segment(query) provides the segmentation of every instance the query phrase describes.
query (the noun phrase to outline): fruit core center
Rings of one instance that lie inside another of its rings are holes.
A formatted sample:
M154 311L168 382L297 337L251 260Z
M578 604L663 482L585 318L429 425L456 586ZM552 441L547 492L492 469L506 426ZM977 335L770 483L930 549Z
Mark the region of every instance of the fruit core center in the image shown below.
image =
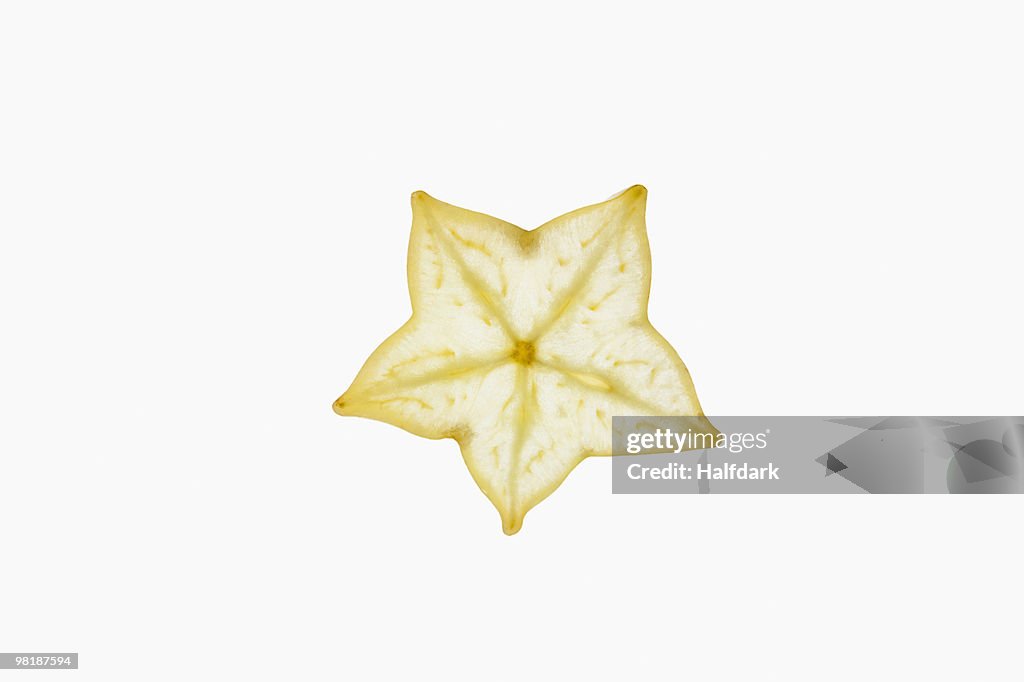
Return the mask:
M534 360L536 350L533 343L526 341L517 341L512 352L512 359L516 362L526 365L530 365Z

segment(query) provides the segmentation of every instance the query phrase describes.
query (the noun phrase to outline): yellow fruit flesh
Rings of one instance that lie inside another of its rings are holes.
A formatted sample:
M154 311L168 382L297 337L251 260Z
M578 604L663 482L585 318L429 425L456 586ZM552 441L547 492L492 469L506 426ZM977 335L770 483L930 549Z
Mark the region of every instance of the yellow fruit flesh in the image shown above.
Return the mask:
M646 319L652 267L644 222L646 189L636 185L609 200L565 214L530 232L492 217L442 203L420 191L412 195L413 223L407 265L413 317L373 352L348 390L333 404L336 413L382 420L425 438L455 438L473 478L500 513L505 533L517 533L527 512L557 488L573 468L588 455L611 455L613 415L701 415L701 409L684 362Z

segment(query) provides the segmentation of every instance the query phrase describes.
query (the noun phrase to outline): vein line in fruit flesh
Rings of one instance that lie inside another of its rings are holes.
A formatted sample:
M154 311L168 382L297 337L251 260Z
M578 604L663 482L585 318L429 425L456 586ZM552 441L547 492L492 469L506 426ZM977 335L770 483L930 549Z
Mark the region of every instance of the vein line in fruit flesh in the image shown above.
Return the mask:
M564 314L585 289L590 282L591 277L601 261L606 240L610 240L616 234L612 230L611 237L606 237L594 246L603 248L594 248L590 256L563 291L562 295L552 303L547 316L538 323L530 336L536 339L548 331ZM618 216L612 216L606 220L600 229L586 242L581 244L581 248L588 248L610 225ZM633 206L622 220L622 224L628 224L637 209Z
M429 209L425 209L431 228L427 231L431 237L435 238L449 259L453 262L471 291L479 301L491 314L495 318L510 337L514 337L511 326L503 310L494 303L494 299L498 297L497 293L490 290L489 286L473 272L451 244Z

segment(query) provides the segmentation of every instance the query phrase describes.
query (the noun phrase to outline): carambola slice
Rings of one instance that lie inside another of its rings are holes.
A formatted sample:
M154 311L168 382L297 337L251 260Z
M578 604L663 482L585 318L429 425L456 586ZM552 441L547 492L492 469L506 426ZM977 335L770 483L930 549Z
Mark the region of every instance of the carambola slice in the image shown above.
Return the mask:
M687 369L675 351L647 320L647 307L651 278L651 260L645 225L646 189L635 185L607 201L575 210L530 231L489 216L449 205L418 191L412 195L413 223L408 255L408 277L413 313L410 319L372 353L348 390L333 405L337 413L381 420L428 439L456 439L474 480L499 511L505 533L517 533L527 512L552 492L578 463L590 455L611 455L613 415L703 416Z

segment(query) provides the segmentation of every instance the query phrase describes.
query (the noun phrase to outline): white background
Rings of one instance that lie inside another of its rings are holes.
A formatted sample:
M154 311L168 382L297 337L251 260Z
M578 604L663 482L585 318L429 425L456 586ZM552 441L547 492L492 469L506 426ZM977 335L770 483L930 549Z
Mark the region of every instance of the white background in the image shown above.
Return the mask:
M697 679L701 680L1020 679L1021 499L933 497L612 497L609 461L588 460L508 538L450 442L423 441L388 425L334 416L330 407L369 354L410 313L403 271L413 189L529 227L640 182L649 188L648 226L655 259L651 319L687 361L708 414L1021 414L1021 231L1024 226L1024 15L1015 2L556 3L11 2L0 8L0 651L80 651L81 671L42 674L89 680L188 679Z

